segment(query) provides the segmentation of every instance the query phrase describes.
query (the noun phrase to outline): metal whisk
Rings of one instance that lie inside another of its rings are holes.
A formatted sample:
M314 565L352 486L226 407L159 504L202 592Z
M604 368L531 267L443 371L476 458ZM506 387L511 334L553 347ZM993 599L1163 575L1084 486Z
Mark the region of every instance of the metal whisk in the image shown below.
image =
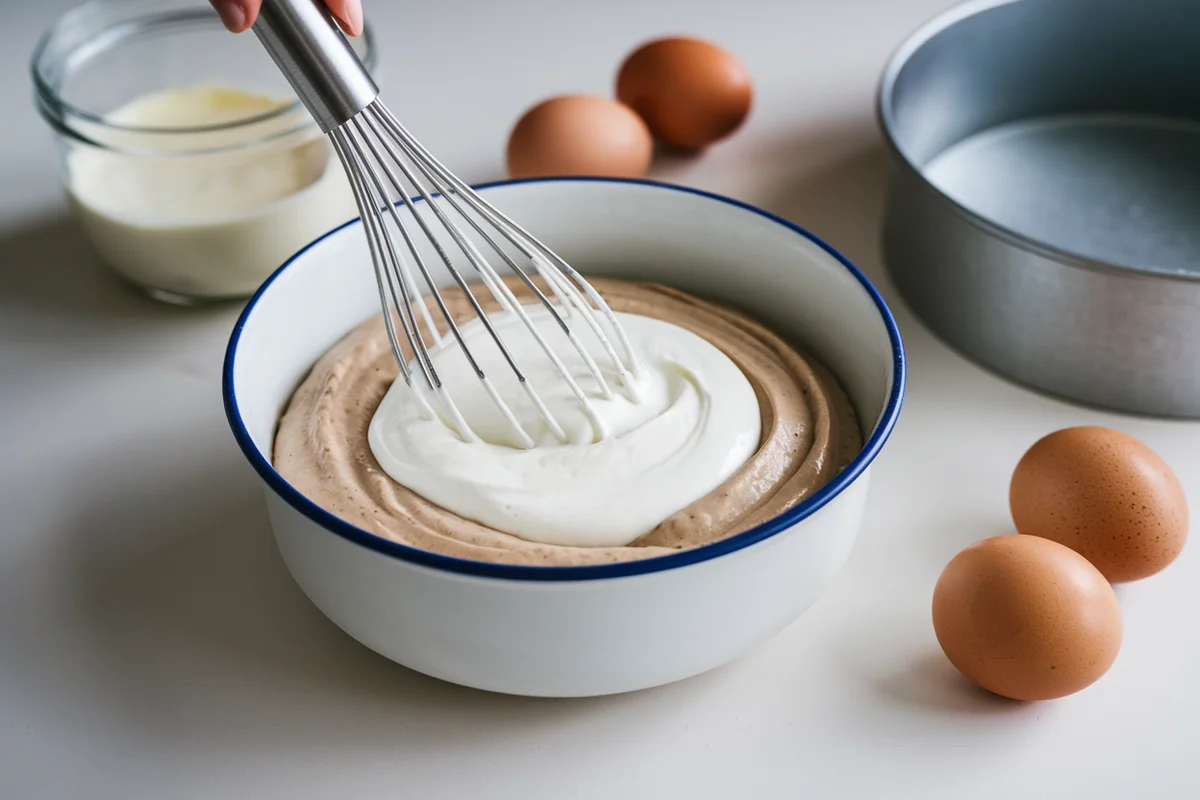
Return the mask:
M404 380L413 389L416 378L401 348L401 335L410 347L418 371L458 434L466 440L477 439L436 371L429 352L443 344L427 300L432 302L485 389L526 448L535 444L472 354L435 283L419 243L423 236L458 285L541 417L560 442L567 435L516 362L464 278L460 265L464 259L503 310L516 314L567 383L600 438L606 433L591 401L482 251L488 249L531 290L581 357L604 398L612 398L612 390L595 361L566 321L576 314L596 336L615 369L619 383L630 388L639 368L637 357L621 325L603 298L578 272L527 231L490 204L431 155L378 99L378 88L323 5L316 0L265 0L253 30L332 144L350 181L368 242L391 347ZM429 291L423 298L409 264L414 264ZM530 276L537 274L557 301L557 307ZM422 198L434 221L419 213L413 198ZM482 248L463 231L464 222L484 242ZM513 258L497 240L507 241L520 255ZM432 344L427 343L416 315L420 315ZM607 322L624 356L600 322Z

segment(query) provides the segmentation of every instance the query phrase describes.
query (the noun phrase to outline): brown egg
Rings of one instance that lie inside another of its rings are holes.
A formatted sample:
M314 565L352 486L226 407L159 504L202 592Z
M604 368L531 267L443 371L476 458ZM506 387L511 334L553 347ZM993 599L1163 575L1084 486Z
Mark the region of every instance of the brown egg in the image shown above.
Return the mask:
M749 72L735 56L707 42L690 38L665 38L647 43L628 56L619 70L616 90L618 99L630 106L643 117L654 135L673 146L689 149L700 149L729 135L741 125L750 111L753 91Z
M938 641L953 665L977 685L994 693L1017 700L1043 700L1065 696L1089 686L1107 671L1119 652L1123 632L1120 608L1112 587L1086 559L1063 545L1038 537L1013 535L988 538L963 550L947 565L935 587L932 606L933 622Z
M529 110L518 122L510 134L507 150L508 172L514 178L562 175L583 176L642 177L649 168L653 153L652 136L641 118L627 106L602 98L584 95L573 95L550 99Z
M1010 508L1019 533L1043 537L1066 545L1090 560L1110 582L1135 581L1159 572L1175 559L1184 546L1188 528L1187 502L1181 485L1169 466L1152 450L1129 435L1104 427L1075 427L1054 432L1035 443L1018 463L1010 485Z

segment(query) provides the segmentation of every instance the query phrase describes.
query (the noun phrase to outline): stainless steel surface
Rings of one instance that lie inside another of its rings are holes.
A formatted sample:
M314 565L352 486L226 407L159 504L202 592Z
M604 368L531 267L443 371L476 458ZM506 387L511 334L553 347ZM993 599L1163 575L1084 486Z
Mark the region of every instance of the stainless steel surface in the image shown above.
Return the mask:
M1186 0L1008 0L965 3L934 20L902 46L883 75L878 115L895 156L883 233L888 269L906 301L938 335L973 359L1041 391L1116 410L1164 416L1200 417L1200 186L1200 5Z
M1069 116L1013 123L972 136L939 155L925 166L924 175L935 187L971 211L1032 240L1088 258L1164 274L1200 273L1200 212L1200 124L1134 117Z
M558 442L567 442L567 435L505 344L463 276L461 261L467 262L503 312L515 314L576 398L599 439L608 434L591 401L484 252L489 251L530 289L586 366L601 398L613 398L612 386L566 319L582 321L601 345L617 383L635 401L637 396L631 382L640 370L637 357L617 318L594 288L561 258L452 174L404 128L386 107L378 101L329 134L356 196L372 259L389 339L402 378L426 403L433 402L464 440L477 439L436 370L430 353L449 345L460 348L487 394L506 419L522 448L537 446L468 347L433 278L429 261L440 261L471 304L476 320L482 324L527 397ZM432 320L440 315L452 340L445 340ZM407 344L422 382L417 380L401 345ZM540 277L557 304L535 283L533 276ZM415 264L427 294L414 277L411 266ZM423 252L419 243L423 237L434 253ZM418 196L426 202L419 209L411 198ZM624 355L618 355L612 336L619 342Z
M602 297L565 261L457 178L414 138L377 97L379 91L326 10L314 0L266 0L253 29L331 140L353 188L370 251L389 340L401 377L430 411L437 410L465 441L478 438L439 376L431 354L446 346L457 346L523 448L537 445L473 354L440 293L430 265L440 261L462 292L529 401L558 442L569 438L502 339L462 273L465 260L503 312L516 315L578 401L597 439L609 435L589 397L509 288L492 261L505 265L532 293L584 363L600 398L613 398L611 384L566 319L581 321L602 347L616 383L634 401L638 360L621 325ZM445 339L433 319L440 316L451 339ZM418 196L426 202L419 210L412 198ZM433 250L423 252L422 238ZM414 278L414 264L422 282Z
M323 4L313 0L264 0L253 30L319 125L327 133L356 115L378 96L378 88Z

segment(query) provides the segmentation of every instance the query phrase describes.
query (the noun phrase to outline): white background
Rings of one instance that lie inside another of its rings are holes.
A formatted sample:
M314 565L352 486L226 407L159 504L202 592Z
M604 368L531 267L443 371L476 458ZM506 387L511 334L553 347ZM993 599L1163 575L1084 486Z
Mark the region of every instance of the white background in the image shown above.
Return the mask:
M743 132L697 160L659 165L656 176L732 195L788 216L826 238L866 270L893 304L909 349L911 376L907 408L875 471L865 529L848 566L814 608L780 635L731 667L668 688L600 700L540 701L481 694L415 675L369 652L329 624L293 586L273 548L258 485L227 430L219 397L219 363L237 307L184 311L145 301L100 271L64 210L48 130L33 113L25 64L36 37L69 2L5 2L0 47L0 500L0 797L871 797L1198 797L1200 774L1194 766L1200 715L1200 548L1194 542L1165 574L1119 590L1126 621L1125 645L1112 671L1094 687L1062 701L1030 705L1002 701L966 686L939 653L928 618L931 589L942 566L963 545L1011 529L1005 501L1009 473L1026 446L1051 429L1082 422L1114 425L1143 439L1174 465L1195 504L1200 483L1200 425L1101 414L1034 395L972 366L932 337L896 299L881 269L877 235L885 161L871 111L875 81L892 47L947 0L653 0L374 1L370 6L386 64L385 99L433 150L472 182L501 177L505 133L522 109L546 95L570 91L608 92L619 59L643 38L674 31L709 36L743 56L757 81L757 108Z

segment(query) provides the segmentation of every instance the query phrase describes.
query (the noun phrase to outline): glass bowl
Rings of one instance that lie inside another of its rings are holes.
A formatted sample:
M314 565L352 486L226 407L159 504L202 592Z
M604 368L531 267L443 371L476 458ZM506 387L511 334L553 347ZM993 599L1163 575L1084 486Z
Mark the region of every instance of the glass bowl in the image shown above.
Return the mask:
M352 193L330 146L253 34L229 35L205 0L92 0L65 14L38 42L31 65L37 109L55 132L61 180L87 237L102 260L120 276L160 300L184 304L248 297L274 269L309 241L357 215ZM370 26L351 43L370 71L377 65L374 41Z

